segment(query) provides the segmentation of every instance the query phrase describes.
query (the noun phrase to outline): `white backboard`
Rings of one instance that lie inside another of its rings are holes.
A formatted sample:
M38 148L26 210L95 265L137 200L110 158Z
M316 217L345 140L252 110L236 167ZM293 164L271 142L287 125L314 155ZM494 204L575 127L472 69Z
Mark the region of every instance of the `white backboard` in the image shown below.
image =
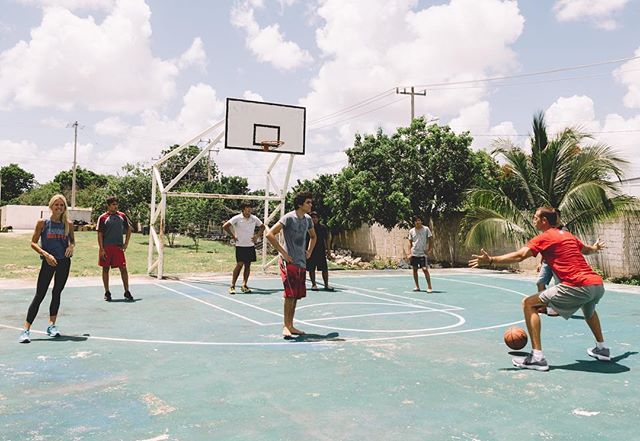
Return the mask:
M234 149L264 151L261 141L279 141L284 142L281 146L268 150L276 153L305 154L306 109L304 107L231 98L227 98L225 129L225 148Z

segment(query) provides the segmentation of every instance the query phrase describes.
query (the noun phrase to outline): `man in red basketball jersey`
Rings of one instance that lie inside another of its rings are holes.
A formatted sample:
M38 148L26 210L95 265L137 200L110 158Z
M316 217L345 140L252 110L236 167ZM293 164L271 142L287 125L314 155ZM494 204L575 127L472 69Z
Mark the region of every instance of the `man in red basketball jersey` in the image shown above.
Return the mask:
M549 305L564 318L569 319L578 309L582 309L584 317L596 340L596 347L587 350L588 355L599 360L610 361L610 350L605 345L600 323L595 307L604 294L603 279L589 266L583 255L596 252L603 247L599 240L593 245L585 245L569 232L557 228L557 211L549 206L537 209L533 218L534 226L543 233L532 239L520 250L499 256L491 256L483 249L480 255L472 255L469 266L476 267L482 264L516 263L541 254L562 282L536 294L531 295L523 300L523 312L532 345L532 352L525 357L517 357L512 360L515 367L545 371L550 369L542 351L541 338L541 322L538 312L538 308Z
M112 302L112 296L109 289L109 274L110 268L118 268L121 274L121 278L124 286L124 297L126 301L135 301L129 290L128 273L126 265L125 252L128 246L131 234L131 230L129 221L125 213L118 211L118 201L116 197L109 197L106 201L107 211L99 217L97 226L99 250L99 264L102 268L102 278L105 292L104 297L104 301ZM125 238L123 243L123 233Z

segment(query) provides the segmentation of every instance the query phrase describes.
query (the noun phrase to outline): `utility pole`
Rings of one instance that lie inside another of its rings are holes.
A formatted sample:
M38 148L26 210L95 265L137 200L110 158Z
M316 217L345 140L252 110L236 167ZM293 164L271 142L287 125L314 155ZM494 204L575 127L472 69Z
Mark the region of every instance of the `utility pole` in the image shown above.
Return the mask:
M77 155L77 142L78 122L76 121L71 125L74 129L74 154L73 159L72 180L72 184L71 205L72 209L75 209L76 201L76 171L77 161L76 163Z
M403 88L401 91L400 88L396 88L396 94L400 94L409 95L411 96L411 119L410 124L412 123L415 117L415 104L414 100L416 95L425 96L426 96L426 90L422 90L421 92L416 92L414 91L414 87L412 86L408 92L407 88Z

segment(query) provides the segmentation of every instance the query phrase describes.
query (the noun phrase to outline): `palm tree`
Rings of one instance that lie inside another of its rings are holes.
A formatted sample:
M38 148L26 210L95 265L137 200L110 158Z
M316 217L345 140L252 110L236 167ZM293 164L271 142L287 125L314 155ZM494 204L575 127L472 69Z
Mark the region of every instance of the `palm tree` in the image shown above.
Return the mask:
M540 206L556 207L560 210L563 223L573 232L579 235L592 233L596 224L605 219L618 215L632 204L632 199L621 194L619 182L623 174L622 167L628 162L618 156L609 146L598 143L585 144L592 136L576 128L567 128L549 140L543 111L533 117L533 133L530 137L531 155L508 140L498 140L494 145L493 155L501 155L504 159L503 171L506 179L496 189L476 188L469 191L469 206L462 225L466 245L471 248L504 246L506 241L514 245L521 244L537 233L532 222L533 213Z

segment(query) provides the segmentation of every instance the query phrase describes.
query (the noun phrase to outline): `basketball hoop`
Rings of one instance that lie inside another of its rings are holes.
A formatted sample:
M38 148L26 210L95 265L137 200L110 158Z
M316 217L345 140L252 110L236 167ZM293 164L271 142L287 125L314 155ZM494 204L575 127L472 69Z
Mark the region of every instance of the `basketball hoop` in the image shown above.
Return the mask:
M264 140L259 143L262 147L263 151L271 151L275 150L285 143L284 141L278 140Z

